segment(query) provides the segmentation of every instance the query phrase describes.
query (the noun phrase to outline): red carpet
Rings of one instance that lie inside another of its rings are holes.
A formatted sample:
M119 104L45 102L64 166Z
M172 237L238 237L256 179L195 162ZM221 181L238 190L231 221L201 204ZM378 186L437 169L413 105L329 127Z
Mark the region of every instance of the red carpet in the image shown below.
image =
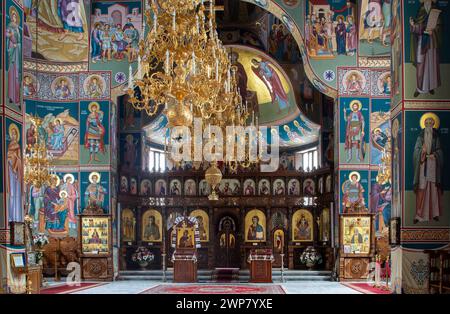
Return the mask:
M92 288L106 284L107 283L94 283L82 282L77 285L75 284L73 285L63 284L42 289L40 293L43 294L68 294L79 291Z
M168 285L160 285L141 292L141 294L285 294L285 292L280 285L266 285L268 286L256 285L200 285L196 284L178 285L166 284Z
M389 290L385 290L382 288L377 288L372 286L371 284L363 282L357 283L353 283L341 282L341 284L357 291L366 294L389 294L393 293Z

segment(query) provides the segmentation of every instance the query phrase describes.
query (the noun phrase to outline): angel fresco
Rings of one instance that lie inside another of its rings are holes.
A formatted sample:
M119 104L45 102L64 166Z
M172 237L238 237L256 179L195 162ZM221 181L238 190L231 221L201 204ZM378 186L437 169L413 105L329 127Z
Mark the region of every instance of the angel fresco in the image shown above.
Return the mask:
M53 155L55 159L75 162L78 158L78 147L77 142L79 131L79 122L71 114L70 109L65 109L65 110L55 115L51 113L46 114L42 121L42 124L37 128L32 122L26 132L27 145L31 145L35 142L36 132L41 140L47 143L47 148Z
M272 101L272 103L277 105L278 109L278 113L281 113L282 111L290 108L289 104L289 100L287 95L284 89L280 78L274 68L269 61L265 60L258 61L257 59L253 58L251 62L252 62L252 69L255 74L261 79L266 86L270 93Z

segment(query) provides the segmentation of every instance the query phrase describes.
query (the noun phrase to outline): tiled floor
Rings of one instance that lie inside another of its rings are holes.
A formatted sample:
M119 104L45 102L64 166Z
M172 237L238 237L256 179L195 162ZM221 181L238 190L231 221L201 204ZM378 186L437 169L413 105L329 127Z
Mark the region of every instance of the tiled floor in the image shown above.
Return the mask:
M281 284L286 292L289 294L358 294L360 293L337 282L325 282L303 281L301 282L290 282ZM159 282L145 281L137 281L116 281L100 286L76 292L73 294L136 294L155 286L163 283Z

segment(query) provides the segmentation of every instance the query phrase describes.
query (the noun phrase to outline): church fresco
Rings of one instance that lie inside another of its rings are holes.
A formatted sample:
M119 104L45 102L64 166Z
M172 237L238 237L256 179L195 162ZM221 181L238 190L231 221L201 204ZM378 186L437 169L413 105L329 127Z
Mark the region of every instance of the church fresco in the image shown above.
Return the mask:
M369 206L371 213L375 214L375 235L378 237L388 237L389 231L389 225L391 216L392 198L392 185L390 180L386 180L378 183L378 176L377 178L378 171L371 171L370 182L370 195Z
M83 72L79 74L79 99L110 99L111 81L111 77L110 73L106 72Z
M369 136L368 136L370 127L369 112L369 98L357 97L359 98L341 97L339 100L340 117L339 138L339 162L342 164L368 164L370 159L369 144Z
M69 74L65 75L45 73L39 73L37 77L38 80L37 85L40 86L37 91L37 97L33 97L41 100L64 101L77 100L78 98L78 87L79 89L78 74Z
M62 103L53 103L33 101L26 101L26 131L25 131L27 147L34 144L36 140L36 133L42 141L46 143L48 151L52 154L54 158L52 162L55 165L74 165L78 164L79 157L80 127L78 119L79 113L78 102ZM30 116L36 116L42 119L42 124L38 130L31 122Z
M22 101L22 87L21 85L23 73L23 56L22 52L23 32L23 13L21 8L12 0L6 0L5 7L6 18L5 19L4 43L5 81L5 105L14 110L20 112L22 111L21 105Z
M339 96L354 95L370 95L370 73L369 69L353 68L346 69L341 67L338 72L339 92Z
M85 0L62 0L58 1L50 0L42 0L40 1L25 1L24 4L26 14L26 27L32 41L25 54L37 59L55 62L67 62L71 63L88 61L88 52L89 32L85 4ZM38 33L39 45L35 45L36 37Z
M446 84L450 79L450 56L447 52L450 48L450 41L446 40L446 34L450 33L450 28L447 22L450 18L450 9L448 1L423 0L411 0L404 4L404 45L405 49L404 76L412 79L404 80L405 99L450 99L450 89L446 88Z
M390 52L390 36L392 16L391 11L391 0L363 0L358 3L360 3L359 34L359 56L389 56Z
M141 226L142 233L141 237L142 241L151 242L162 242L162 228L163 222L161 214L157 210L149 209L143 214L142 221L142 228Z
M371 96L376 97L386 97L386 98L390 97L392 88L392 82L391 71L388 69L384 70L373 70L370 72L371 78Z
M402 213L402 201L401 192L403 188L402 173L403 159L402 155L403 149L402 142L403 144L403 131L402 116L398 114L392 121L392 142L391 147L392 169L392 189L393 193L392 200L392 217L401 217Z
M305 36L305 42L309 56L314 59L333 59L337 56L348 56L352 57L356 54L357 46L357 34L358 28L356 24L355 6L348 1L328 1L328 6L324 1L308 0L306 8L306 16L304 32Z
M391 63L392 85L392 103L395 107L400 101L402 96L403 88L403 78L402 74L403 52L402 45L403 41L402 28L402 15L401 0L393 0L392 7L392 12L391 35Z
M110 160L109 129L109 101L80 101L80 164L109 164Z
M89 56L90 70L104 70L106 65L112 72L112 86L114 87L125 83L126 79L121 77L129 73L129 65L132 65L133 71L137 71L137 57L139 41L141 39L143 30L142 23L141 1L93 1L91 7L90 51Z
M120 154L121 166L123 170L128 171L140 168L141 162L141 137L140 133L124 133L120 135L120 148L121 146Z
M78 225L76 215L80 214L79 207L79 184L78 173L72 172L57 172L52 178L49 185L38 188L30 185L29 192L30 215L33 217L33 231L39 233L44 233L52 237L62 237L69 236L77 238L78 232L77 225Z
M314 227L313 216L310 211L304 209L300 209L295 212L292 217L292 242L312 242L314 234Z
M249 105L259 110L259 124L278 124L292 120L299 112L295 102L295 98L292 87L287 76L277 62L267 55L255 49L243 46L234 46L229 46L233 65L237 67L237 75L239 78L239 88L244 99Z
M23 79L23 97L26 98L37 98L38 93L40 89L40 85L35 75L31 73L28 72L24 72Z
M8 220L8 222L19 222L23 221L23 161L23 154L22 125L11 119L7 118L5 120L5 139L6 137L5 146L6 159L5 172L5 185L6 205Z
M110 174L107 172L101 171L103 172L80 172L80 184L81 212L85 209L90 205L95 206L102 208L105 214L109 213L109 180Z
M382 162L382 158L386 152L390 151L391 139L391 132L390 109L390 99L381 99L375 98L371 100L370 127L370 144L371 148L370 153L371 157L370 160L370 164L375 165L380 165Z
M369 196L369 172L366 170L341 170L339 174L339 187L340 213L362 213L367 212Z
M447 159L450 154L450 137L448 127L450 120L450 111L405 111L405 169L404 180L405 184L404 207L405 208L403 226L417 228L450 227L450 178L447 174L449 165Z

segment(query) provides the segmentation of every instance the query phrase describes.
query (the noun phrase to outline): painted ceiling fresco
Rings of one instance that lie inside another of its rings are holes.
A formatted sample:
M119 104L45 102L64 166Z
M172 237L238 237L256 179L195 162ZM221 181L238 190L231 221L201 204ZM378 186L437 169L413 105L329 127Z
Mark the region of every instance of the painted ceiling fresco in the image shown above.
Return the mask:
M273 126L279 126L278 132L272 131L268 129L267 133L262 135L269 144L271 140L270 131L272 135L278 135L280 139L280 146L285 147L295 147L305 145L316 142L319 137L320 126L310 121L298 108L293 91L293 87L287 75L276 61L266 54L256 49L244 46L236 45L228 46L232 57L233 64L236 68L240 91L249 106L256 108L259 113L259 121L260 125ZM161 145L167 133L167 120L164 116L160 116L154 121L146 127L147 134L150 134L150 140Z

